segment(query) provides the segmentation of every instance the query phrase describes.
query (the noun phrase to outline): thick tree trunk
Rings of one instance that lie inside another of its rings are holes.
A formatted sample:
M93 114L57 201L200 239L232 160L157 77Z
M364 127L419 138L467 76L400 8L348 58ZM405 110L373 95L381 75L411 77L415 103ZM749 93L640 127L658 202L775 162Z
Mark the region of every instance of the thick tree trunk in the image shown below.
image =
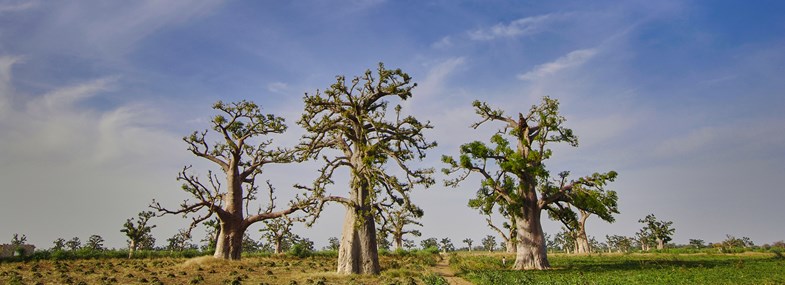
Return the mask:
M576 235L576 253L579 254L587 254L591 253L591 248L588 240L585 234L585 231L582 235L580 232Z
M518 248L517 241L513 240L515 239L510 239L509 241L504 244L508 245L506 247L506 252L509 253L516 253Z
M380 267L378 259L375 224L371 211L369 207L365 209L347 206L347 212L345 218L338 256L338 267L337 272L340 274L373 274L375 275L380 273Z
M592 252L591 246L588 239L585 225L590 213L583 210L580 210L581 217L580 217L578 225L579 226L578 230L576 234L576 238L577 254L588 254Z
M281 254L282 252L282 240L280 239L276 239L275 242L275 254Z
M244 230L240 224L240 223L233 224L222 221L220 233L217 238L216 249L214 255L215 258L232 260L238 260L241 258L242 248L242 241Z
M394 237L395 249L396 250L402 249L402 236L397 236L399 237Z
M131 240L129 246L129 257L127 258L131 259L132 258L136 248L137 247L135 241L133 240Z
M663 239L657 239L658 244L657 245L657 249L660 250L664 249L664 243Z
M545 239L541 224L540 217L541 212L537 206L533 206L528 209L522 209L523 217L517 219L518 243L515 263L512 269L519 270L538 270L549 269L550 265L547 258L547 252Z

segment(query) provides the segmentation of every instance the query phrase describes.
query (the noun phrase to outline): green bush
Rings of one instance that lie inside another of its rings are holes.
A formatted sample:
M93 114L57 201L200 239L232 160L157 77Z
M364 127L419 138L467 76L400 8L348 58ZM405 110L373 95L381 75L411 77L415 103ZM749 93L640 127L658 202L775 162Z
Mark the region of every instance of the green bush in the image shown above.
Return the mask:
M304 258L308 257L312 255L312 251L306 246L298 243L293 246L292 247L289 252L289 256L290 255L295 257Z
M441 276L434 274L430 274L426 275L422 275L421 280L427 285L448 285L449 283Z

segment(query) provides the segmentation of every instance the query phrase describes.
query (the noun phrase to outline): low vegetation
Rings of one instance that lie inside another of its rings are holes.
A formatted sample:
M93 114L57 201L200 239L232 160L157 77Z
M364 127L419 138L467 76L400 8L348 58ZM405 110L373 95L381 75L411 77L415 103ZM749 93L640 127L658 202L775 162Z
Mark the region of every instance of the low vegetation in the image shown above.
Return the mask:
M246 255L239 261L220 260L207 255L193 258L177 257L167 257L127 259L126 253L118 252L117 257L103 257L87 259L70 259L66 260L48 259L7 262L0 263L0 284L288 284L428 284L433 277L428 270L439 259L438 255L423 251L389 253L380 255L381 271L380 276L356 275L347 276L335 273L337 252L333 251L317 252L303 258L290 255ZM136 257L145 256L142 251Z
M775 253L746 252L738 254L672 254L662 253L574 255L554 254L550 256L552 270L536 271L523 271L511 270L509 261L515 258L510 254L460 254L452 258L451 267L463 277L475 284L781 284L785 283L785 273L782 269L785 264L785 259ZM506 267L502 263L502 256L508 260Z

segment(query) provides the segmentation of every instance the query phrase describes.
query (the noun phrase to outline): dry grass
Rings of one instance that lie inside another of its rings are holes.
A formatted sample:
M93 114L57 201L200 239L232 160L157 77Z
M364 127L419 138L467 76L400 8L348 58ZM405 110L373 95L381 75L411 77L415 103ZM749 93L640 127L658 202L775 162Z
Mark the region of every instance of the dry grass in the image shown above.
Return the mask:
M417 256L393 256L380 256L383 271L381 276L344 276L335 273L336 261L334 257L321 257L297 258L285 256L273 257L248 257L238 261L227 261L206 257L188 259L165 258L128 260L124 259L75 260L63 261L32 261L28 262L0 263L0 284L232 284L298 284L302 285L323 284L422 284L419 278L428 271L435 257Z

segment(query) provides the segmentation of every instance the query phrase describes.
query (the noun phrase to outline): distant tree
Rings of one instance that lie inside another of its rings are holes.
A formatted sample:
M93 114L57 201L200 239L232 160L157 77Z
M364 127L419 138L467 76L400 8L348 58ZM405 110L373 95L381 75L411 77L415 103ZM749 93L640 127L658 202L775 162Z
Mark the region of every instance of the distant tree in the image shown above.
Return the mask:
M447 174L456 174L456 178L446 181L447 186L456 187L472 173L478 174L482 179L478 194L507 210L514 216L518 242L514 270L550 269L541 221L542 210L557 202L572 203L580 189L600 188L617 177L616 172L598 173L570 181L562 179L561 184L546 184L544 188L540 183L550 179L545 163L552 155L551 145L562 142L577 147L578 141L572 130L564 127L565 117L559 114L559 104L557 100L545 96L540 104L532 106L528 112L510 116L505 115L502 110L493 109L486 103L474 100L473 105L481 120L471 126L476 128L487 122L499 122L503 127L490 138L491 146L477 140L460 146L460 155L457 159L449 156L443 156L442 161L450 166L442 170Z
M340 243L339 239L336 237L330 237L328 240L328 244L327 248L330 250L338 250Z
M439 244L437 239L432 237L433 238L428 238L421 241L420 244L422 249L434 248L439 249Z
M14 248L13 250L15 254L20 253L18 254L23 255L25 254L24 249L22 246L26 243L27 239L26 235L22 234L24 235L18 236L20 235L15 233L12 237L11 244Z
M405 249L410 250L415 248L416 246L414 241L413 240L405 239L403 241L403 245Z
M450 238L444 238L440 240L441 250L444 252L454 251L455 249L455 248Z
M265 227L259 230L259 231L263 233L262 238L266 240L273 245L275 254L281 254L288 249L289 245L293 244L295 237L292 232L292 227L295 220L286 216L280 218L267 220L264 221Z
M380 63L375 73L368 69L364 75L355 77L347 82L345 76L338 76L335 83L322 93L318 91L313 95L305 94L305 108L302 118L297 122L308 132L303 136L299 149L304 157L323 160L325 165L321 168L319 176L310 187L300 185L301 188L312 190L322 201L317 209L321 209L325 201L343 204L347 210L341 237L341 246L338 253L338 274L380 274L377 246L375 216L379 207L389 206L393 203L400 205L413 205L409 199L411 190L418 185L428 187L433 184L432 169L414 169L410 161L424 159L426 150L435 147L437 143L426 141L423 131L433 127L428 123L422 123L412 116L402 116L400 105L396 106L393 113L388 111L389 99L397 98L403 101L412 97L412 89L416 86L409 75L399 69L389 70ZM332 196L325 193L327 187L333 183L333 173L342 167L349 171L349 196Z
M722 243L722 245L724 249L738 248L745 248L754 246L754 244L749 237L746 237L738 238L734 236L727 234L725 239Z
M752 240L748 237L742 237L742 241L744 242L745 247L753 247L755 246Z
M392 244L388 238L389 234L388 232L383 230L381 228L377 229L377 236L376 234L377 240L377 249L382 250L388 250L391 248Z
M81 247L81 242L79 238L77 237L75 237L65 243L65 245L70 251L74 251L80 249Z
M217 217L203 222L202 225L206 226L206 233L205 237L201 240L202 244L202 249L205 251L214 251L216 247L218 237L220 233L221 226L220 225L220 221ZM190 229L188 229L188 235L190 240Z
M137 249L140 250L154 250L156 246L156 238L150 233L148 233L145 237L138 245Z
M91 235L85 245L85 248L89 249L93 251L100 251L105 250L104 245L103 247L104 239L99 235L94 235L96 234L92 235Z
M552 219L559 221L572 233L575 241L575 252L579 254L587 254L592 252L591 244L586 231L586 222L590 216L595 215L607 222L612 223L616 220L613 215L619 213L618 208L618 197L615 191L604 189L604 183L589 183L587 184L579 184L573 187L569 198L549 204L545 208ZM541 187L546 188L550 187L550 190L542 190L542 192L553 192L564 187L567 182L568 171L559 173L559 179L551 183L546 183ZM609 172L605 178L600 177L600 174L593 174L592 179L598 180L607 179L612 182L615 178L616 172Z
M575 233L566 228L562 227L562 231L561 231L554 236L554 242L560 249L566 253L574 253L576 248L575 241Z
M654 245L656 240L653 235L649 229L644 227L644 228L640 229L635 235L635 240L640 248L641 248L641 251L649 251L652 245Z
M502 239L501 243L503 248L509 253L513 253L517 251L517 222L516 218L508 213L503 207L499 207L499 213L507 220L502 223L501 228L495 225L492 220L492 212L481 210L481 214L482 213L486 214L486 221L488 226L493 230L497 232ZM476 199L470 201L469 205L472 206L474 201L476 201Z
M64 249L65 247L66 241L62 238L57 238L53 243L54 245L51 250L54 251L60 251Z
M20 235L16 233L12 235L11 245L16 246L20 246L25 244L27 240L27 238L24 234L20 236Z
M190 248L194 246L189 242L192 238L190 231L186 229L181 229L171 237L167 239L167 249L173 251L181 251Z
M643 219L639 220L639 223L645 224L645 228L650 234L657 242L657 249L664 249L665 243L669 242L672 236L675 232L675 230L672 226L673 222L671 221L666 221L658 220L653 214L649 214Z
M697 249L703 248L705 247L705 243L704 240L700 239L689 239L689 245L694 247Z
M470 238L467 238L462 241L465 243L466 243L470 252L472 251L472 245L474 241Z
M286 129L283 118L270 114L263 114L259 106L252 102L242 101L228 104L218 101L212 107L221 113L211 119L212 133L207 130L193 133L183 139L188 145L188 150L193 154L217 165L223 174L226 183L221 183L219 176L211 171L207 171L207 182L190 173L191 166L185 166L176 179L183 182L182 189L193 197L193 201L186 200L176 209L167 209L154 200L150 206L163 214L184 215L197 215L192 218L191 228L215 215L221 222L214 257L222 259L240 260L242 251L242 242L246 229L254 223L283 216L310 206L310 201L298 196L283 209L276 211L274 189L268 180L267 207L254 212L249 209L249 203L256 200L259 190L255 180L265 165L273 163L287 163L293 160L292 153L284 149L271 149L272 141L267 135L283 133ZM208 134L216 136L216 143L211 143Z
M606 239L609 249L609 251L614 248L618 252L626 252L630 249L632 245L632 241L629 237L617 235L610 236L606 235Z
M243 241L242 246L244 251L247 252L255 252L259 251L262 247L262 245L257 241L253 239L246 232L243 237Z
M138 220L135 224L134 218L128 218L120 231L124 233L128 237L129 254L129 258L132 258L135 251L136 251L140 244L147 242L149 245L149 239L152 239L151 230L157 226L155 225L148 225L149 220L156 214L151 211L145 211L138 213ZM154 238L153 243L154 245Z
M310 239L306 238L300 238L298 237L297 241L292 245L291 249L288 250L290 255L302 258L307 257L311 255L314 248L313 243Z
M497 243L495 237L491 236L492 235L487 235L486 237L482 239L481 243L482 243L484 249L490 252L492 252L496 246Z
M403 204L405 205L397 205L392 202L390 207L380 207L380 213L377 217L378 222L380 222L381 226L379 230L381 235L386 238L389 237L396 250L402 248L403 239L405 235L412 235L418 237L422 236L419 230L405 229L406 225L421 226L423 225L417 220L423 216L423 212L418 206Z

